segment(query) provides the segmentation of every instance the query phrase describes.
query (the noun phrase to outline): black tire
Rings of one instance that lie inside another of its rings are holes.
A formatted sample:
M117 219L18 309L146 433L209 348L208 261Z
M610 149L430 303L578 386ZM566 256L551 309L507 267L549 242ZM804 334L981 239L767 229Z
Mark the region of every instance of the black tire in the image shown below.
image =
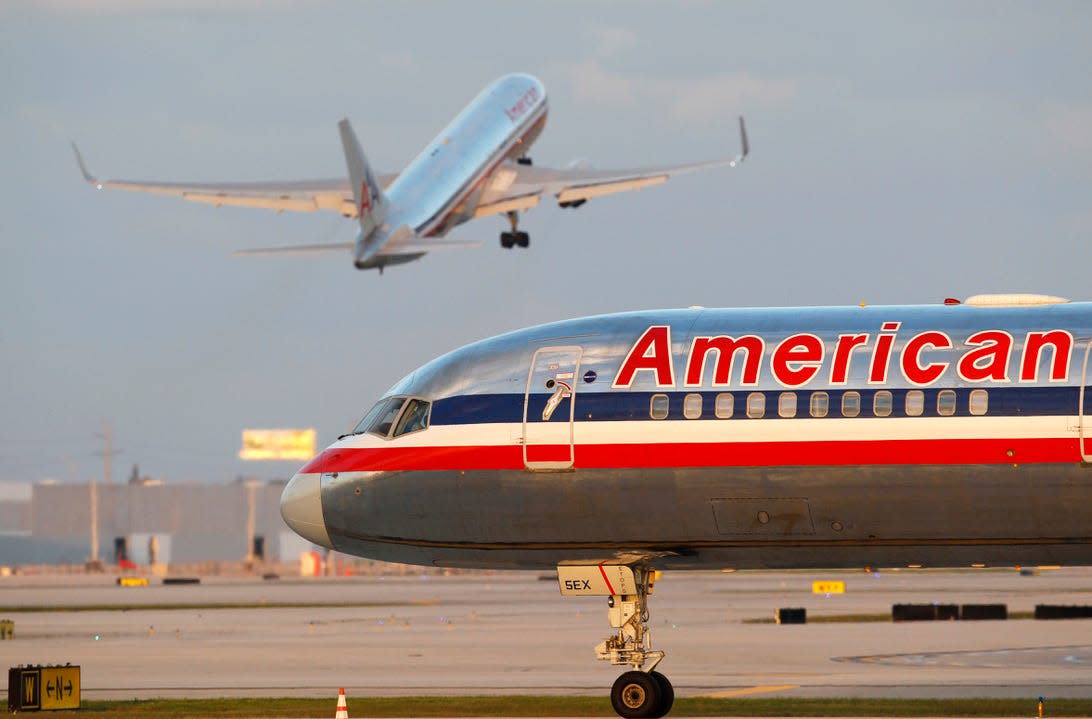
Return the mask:
M650 719L656 716L660 716L657 711L661 703L662 694L659 682L649 674L641 671L630 671L624 673L615 681L611 691L611 698L612 706L618 715L624 719Z
M526 249L529 245L529 234L525 232L516 232L515 235L515 243L519 246Z
M500 243L502 247L506 249L510 249L513 247L515 239L512 233L506 232L502 232L500 235Z
M661 692L660 704L653 716L656 719L658 719L668 714L673 706L674 696L674 692L673 687L669 680L662 673L655 671L648 672L658 684Z

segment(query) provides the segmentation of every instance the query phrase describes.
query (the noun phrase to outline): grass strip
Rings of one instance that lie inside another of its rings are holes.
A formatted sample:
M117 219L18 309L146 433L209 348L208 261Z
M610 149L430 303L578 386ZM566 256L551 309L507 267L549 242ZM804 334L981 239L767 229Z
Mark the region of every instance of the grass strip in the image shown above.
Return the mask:
M677 717L992 717L1027 717L1037 715L1037 699L980 698L956 699L806 698L767 697L731 699L692 697L676 698L671 715ZM349 717L615 717L607 696L451 696L429 697L361 697L349 696ZM166 699L119 701L84 701L79 712L97 719L203 719L209 717L236 719L247 717L281 717L329 719L335 711L336 698L254 698ZM1046 701L1044 717L1092 716L1092 699L1057 699ZM71 712L37 712L38 716L72 717Z
M807 617L807 624L852 623L868 623L893 622L892 616L890 612L884 613L832 615L813 615ZM1007 620L1029 620L1035 618L1033 611L1015 611L1008 613ZM741 624L775 624L777 620L771 617L761 617L742 620ZM966 621L1002 621L1000 620L962 620Z
M49 605L0 607L0 615L12 613L34 613L134 611L209 610L268 609L293 609L312 608L316 609L357 608L386 608L436 606L441 602L433 600L415 600L395 602L354 602L332 603L299 602L191 603L149 603L78 605Z

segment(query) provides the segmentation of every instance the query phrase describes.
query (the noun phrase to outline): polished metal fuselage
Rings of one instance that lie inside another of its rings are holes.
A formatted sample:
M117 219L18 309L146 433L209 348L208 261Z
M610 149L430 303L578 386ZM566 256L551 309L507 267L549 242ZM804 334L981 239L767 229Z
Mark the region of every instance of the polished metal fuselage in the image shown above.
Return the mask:
M482 194L502 161L525 155L544 127L548 110L546 91L540 81L530 75L510 73L487 87L427 145L386 190L393 210L385 222L391 228L407 225L419 236L441 236L455 226L473 217Z
M387 561L452 567L545 568L568 562L639 561L674 568L768 568L1092 564L1092 470L1086 464L1084 389L1092 327L1092 304L1072 304L1028 308L898 307L656 311L571 320L516 332L463 347L411 373L388 392L433 401L433 425L419 434L390 439L367 435L346 437L317 458L296 477L319 475L322 517L333 549ZM713 355L696 383L689 382L694 350L703 338L757 336L765 345L755 382L747 383L741 352L727 382L716 380ZM654 368L657 348L638 344L651 326L669 329L671 382ZM845 382L834 381L838 337L868 335L847 363ZM791 353L793 339L807 334L820 340L821 360ZM834 405L849 392L864 396L866 409L856 416L840 416ZM573 386L551 417L544 420L552 379ZM968 410L970 393L985 389L990 407L980 417ZM901 409L910 393L921 391L927 409L916 417ZM883 391L893 394L896 410L886 417L871 409ZM1031 346L1049 332L1072 341L1040 352ZM657 394L668 397L669 415L661 420L649 416ZM703 397L696 417L680 414L689 394ZM736 405L730 419L719 416L720 398L730 393ZM948 390L957 398L953 416L937 414ZM807 411L820 393L832 411L819 417ZM765 415L747 416L754 395L764 395ZM817 366L805 383L788 387L785 380ZM625 383L619 372L629 361L640 367ZM941 368L939 378L918 384L922 371ZM983 331L1004 344L990 355ZM1065 347L1064 368L1053 354Z

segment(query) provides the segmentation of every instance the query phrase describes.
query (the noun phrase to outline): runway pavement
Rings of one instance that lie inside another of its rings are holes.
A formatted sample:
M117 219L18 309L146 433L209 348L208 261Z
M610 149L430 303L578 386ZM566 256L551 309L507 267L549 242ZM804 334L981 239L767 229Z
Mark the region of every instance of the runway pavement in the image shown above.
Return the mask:
M604 598L562 598L556 584L531 573L498 573L493 575L259 580L204 579L201 585L118 587L108 577L0 577L0 606L141 605L127 611L14 612L16 639L0 642L0 660L6 665L68 663L82 665L83 698L246 696L334 696L344 686L351 696L474 694L605 694L620 670L594 660L593 647L609 633ZM1032 611L1037 603L1092 604L1092 569L1063 569L1025 577L1014 571L835 573L673 573L663 576L650 600L654 644L668 653L659 669L671 679L679 696L1045 697L1092 697L1092 620L1034 621L813 623L782 626L749 622L772 617L778 607L805 607L809 616L889 613L893 603L1005 603L1010 612ZM846 594L812 595L813 579L844 579ZM162 608L166 604L250 603L254 608ZM277 607L286 603L305 603L317 606Z

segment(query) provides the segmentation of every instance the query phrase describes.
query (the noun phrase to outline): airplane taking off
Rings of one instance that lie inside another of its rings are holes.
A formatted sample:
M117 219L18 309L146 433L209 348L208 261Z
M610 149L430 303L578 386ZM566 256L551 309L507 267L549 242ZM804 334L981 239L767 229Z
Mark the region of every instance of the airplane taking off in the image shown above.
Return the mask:
M742 162L750 150L743 121L740 117L741 153L736 157L694 164L621 170L555 169L533 166L528 151L545 126L548 108L546 90L539 80L527 74L509 74L488 85L400 174L374 174L347 119L338 123L349 178L250 183L184 183L97 179L88 171L74 143L73 147L84 179L99 189L115 189L173 195L196 202L306 212L330 210L358 219L360 227L355 243L318 244L241 251L242 255L351 249L357 269L377 268L414 261L433 249L467 245L441 239L453 228L476 217L504 213L512 228L499 236L502 247L529 246L529 235L518 228L519 213L537 206L544 196L552 195L562 208L576 208L595 197L658 185L675 175Z
M613 708L627 719L664 716L671 707L674 689L656 668L664 653L651 647L648 602L658 570L1065 565L1092 565L1092 420L1087 418L1092 305L1037 295L982 295L934 306L665 310L598 316L538 326L467 345L418 368L390 389L354 428L298 471L282 493L281 512L291 529L316 544L361 557L428 566L503 569L556 569L562 595L606 595L612 635L596 648L597 658L628 667L611 689Z

